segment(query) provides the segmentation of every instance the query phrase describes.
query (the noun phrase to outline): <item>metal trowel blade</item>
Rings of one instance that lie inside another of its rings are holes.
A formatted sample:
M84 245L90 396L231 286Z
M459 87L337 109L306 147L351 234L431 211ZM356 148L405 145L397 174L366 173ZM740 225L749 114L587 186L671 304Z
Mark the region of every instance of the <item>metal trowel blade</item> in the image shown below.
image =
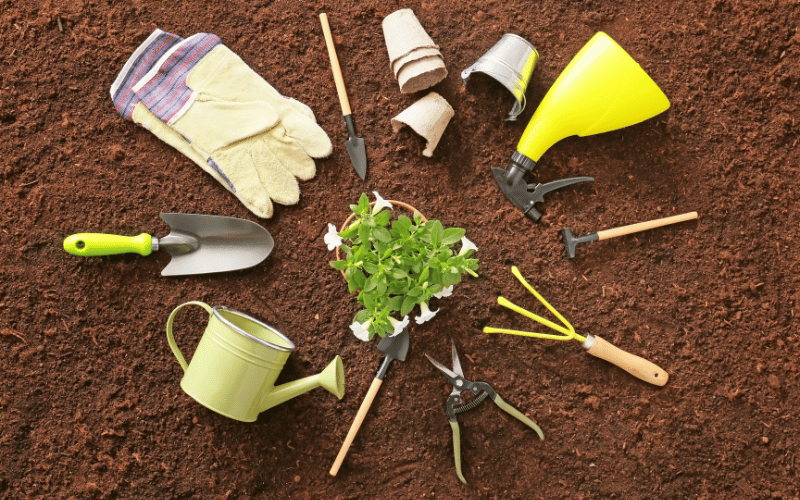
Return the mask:
M262 262L271 252L274 246L274 239L262 226L248 220L222 216L172 213L161 213L161 218L171 227L171 232L166 236L158 239L158 248L172 254L171 262L161 271L163 276L215 273L249 268Z
M367 167L367 159L364 139L351 136L346 142L346 147L356 172L363 181L365 178Z

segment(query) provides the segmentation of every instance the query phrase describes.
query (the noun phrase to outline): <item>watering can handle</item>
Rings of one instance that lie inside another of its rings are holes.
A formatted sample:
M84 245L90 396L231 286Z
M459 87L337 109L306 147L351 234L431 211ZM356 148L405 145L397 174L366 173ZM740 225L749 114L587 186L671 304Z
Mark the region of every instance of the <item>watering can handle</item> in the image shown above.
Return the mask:
M174 355L175 355L183 370L187 371L188 365L178 347L174 338L172 327L173 327L173 322L176 315L179 310L188 305L197 305L203 307L210 315L213 314L213 309L208 305L199 301L191 301L180 305L173 310L168 318L166 330L167 334L168 342Z
M663 386L667 383L669 376L667 372L657 365L647 360L618 348L609 342L597 336L587 335L587 340L583 343L583 347L587 349L588 353L612 363L638 378L646 382L659 386Z

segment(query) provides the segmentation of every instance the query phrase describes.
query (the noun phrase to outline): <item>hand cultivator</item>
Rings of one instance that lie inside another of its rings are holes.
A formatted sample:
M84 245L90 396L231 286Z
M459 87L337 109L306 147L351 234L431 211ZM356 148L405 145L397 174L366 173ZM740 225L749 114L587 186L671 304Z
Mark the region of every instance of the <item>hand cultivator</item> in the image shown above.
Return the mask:
M653 363L642 358L622 350L602 338L588 334L585 336L579 335L568 321L537 292L522 276L517 267L512 266L511 270L515 277L552 313L560 320L563 326L552 322L520 307L501 296L497 298L499 304L554 330L561 334L547 334L491 327L484 327L484 333L503 333L545 339L566 341L574 339L580 341L588 353L612 363L638 378L642 380L661 387L668 382L668 373Z

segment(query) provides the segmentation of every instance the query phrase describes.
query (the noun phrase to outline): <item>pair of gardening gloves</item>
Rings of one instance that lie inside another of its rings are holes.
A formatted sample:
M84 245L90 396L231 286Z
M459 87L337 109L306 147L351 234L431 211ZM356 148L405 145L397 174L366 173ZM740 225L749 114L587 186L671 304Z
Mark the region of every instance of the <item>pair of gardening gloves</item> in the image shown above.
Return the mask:
M131 56L111 87L111 96L117 110L122 116L142 126L193 161L235 195L254 215L269 219L273 214L273 202L284 205L297 204L300 193L298 181L312 179L316 172L314 159L328 156L332 150L330 139L316 121L312 110L304 104L280 94L213 34L200 33L185 39L157 29Z

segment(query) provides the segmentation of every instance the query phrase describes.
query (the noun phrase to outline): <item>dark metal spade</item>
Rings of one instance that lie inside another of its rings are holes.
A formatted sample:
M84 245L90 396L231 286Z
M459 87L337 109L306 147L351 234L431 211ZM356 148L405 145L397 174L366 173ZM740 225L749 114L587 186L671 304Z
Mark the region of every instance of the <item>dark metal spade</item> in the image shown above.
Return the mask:
M349 137L346 143L347 150L355 170L362 180L366 178L367 162L365 144L363 139L356 136L355 126L340 67L328 21L327 14L321 13L320 18L331 64L333 75L344 117L345 124Z
M344 115L345 122L349 137L346 143L347 150L355 170L361 179L364 180L365 178L367 167L367 162L365 144L364 140L362 138L356 137L356 134L352 115Z
M402 332L395 336L388 336L381 340L378 345L378 349L386 355L384 360L377 373L348 433L339 453L330 471L330 475L336 476L349 449L382 383L384 377L389 366L393 360L405 361L409 346L409 333L407 328L404 328Z

